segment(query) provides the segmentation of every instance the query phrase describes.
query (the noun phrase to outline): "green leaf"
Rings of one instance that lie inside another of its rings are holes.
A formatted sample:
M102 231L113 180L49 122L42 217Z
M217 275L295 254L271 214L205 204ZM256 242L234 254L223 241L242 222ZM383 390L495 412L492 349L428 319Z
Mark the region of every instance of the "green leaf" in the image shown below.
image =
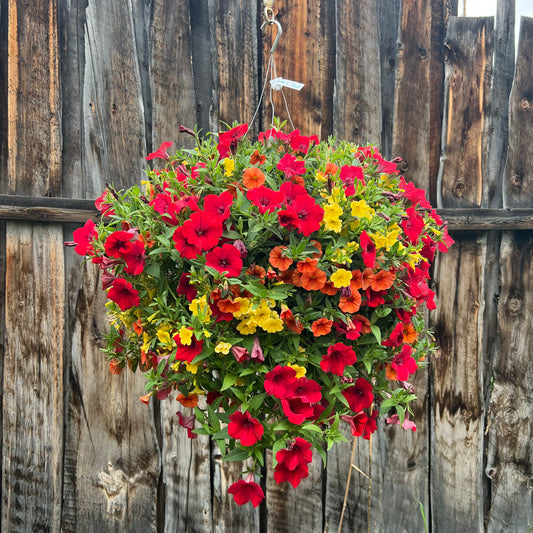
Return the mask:
M202 427L203 428L197 428L192 430L193 433L200 435L209 435L210 433L211 432L207 429Z
M284 439L278 439L274 444L272 449L273 459L273 468L275 468L276 467L278 462L277 461L276 456L277 452L281 450L281 449L285 449L286 445L286 440Z
M374 324L370 326L373 334L375 337L379 344L381 344L382 341L381 332L380 328L376 325Z
M224 456L223 460L226 461L243 461L250 457L250 451L252 450L247 450L240 448L236 448L232 450L228 453L228 454Z
M227 426L218 431L214 434L212 435L215 440L222 440L229 439L228 429Z
M316 425L312 423L310 423L302 426L302 429L305 430L310 430L315 432L322 433L322 430Z
M322 459L324 468L326 467L327 458L326 451L321 447L323 446L318 446L314 449L316 449L320 455Z
M281 420L275 427L274 425L273 431L285 431L290 429L294 426L287 420Z
M228 388L232 387L237 379L237 376L232 374L227 374L224 378L222 386L220 390L221 391L227 390Z

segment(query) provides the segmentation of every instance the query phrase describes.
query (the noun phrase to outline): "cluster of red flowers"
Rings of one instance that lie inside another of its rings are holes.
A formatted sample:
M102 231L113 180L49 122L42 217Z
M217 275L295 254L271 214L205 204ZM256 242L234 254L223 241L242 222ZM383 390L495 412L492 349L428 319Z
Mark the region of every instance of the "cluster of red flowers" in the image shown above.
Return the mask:
M198 139L197 150L169 154L171 143L164 143L146 159L160 161L165 168L149 171L144 195L136 188L120 194L109 187L95 203L104 220L97 225L91 220L74 232L75 251L98 264L112 322L106 351L111 371L117 375L125 366L143 371L148 379L146 402L153 396L161 401L177 391L176 399L191 414L176 413L191 439L200 434L213 435L228 460L252 459L255 466L229 489L237 504L259 505L265 495L254 476L266 448L275 450L274 480L296 486L307 476L314 449L326 460L323 444L343 440L338 421L346 422L353 436L368 439L376 429L378 416L394 410L386 422L415 430L406 412L414 396L407 382L434 348L419 308L435 309L434 294L430 287L430 266L437 250L446 251L452 242L442 221L426 199L424 192L398 175L395 163L384 160L375 148L320 142L316 136L305 136L296 131L288 135L275 128L260 134L256 144L246 141L248 125L240 125L220 134L216 144Z

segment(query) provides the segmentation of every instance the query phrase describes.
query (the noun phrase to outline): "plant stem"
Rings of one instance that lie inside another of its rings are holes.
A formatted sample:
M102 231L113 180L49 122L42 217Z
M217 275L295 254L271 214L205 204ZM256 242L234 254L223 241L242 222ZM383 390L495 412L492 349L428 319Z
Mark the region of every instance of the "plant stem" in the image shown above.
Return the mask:
M354 437L354 439L351 456L350 465L345 493L343 505L339 524L338 533L341 533L344 514L347 506L347 501L348 497L352 471L353 470L352 466L354 462L355 451L356 449L357 437Z

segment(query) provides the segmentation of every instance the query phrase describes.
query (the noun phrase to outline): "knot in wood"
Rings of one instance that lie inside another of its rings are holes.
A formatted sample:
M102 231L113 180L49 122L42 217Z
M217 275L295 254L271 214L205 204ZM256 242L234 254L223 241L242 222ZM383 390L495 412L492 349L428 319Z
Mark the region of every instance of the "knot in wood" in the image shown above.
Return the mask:
M522 110L527 111L531 110L531 103L526 97L522 98L520 102L520 106Z
M508 299L507 305L507 309L510 315L516 316L517 315L521 314L523 306L523 303L521 298L517 297L513 297Z
M466 187L463 181L458 181L455 183L454 190L455 194L458 198L459 197L463 196L466 190Z
M425 48L421 47L419 47L418 50L419 57L422 59L425 59L427 56L427 52Z
M516 188L520 188L522 185L522 180L523 182L522 176L518 175L520 174L516 174L511 177L511 185Z

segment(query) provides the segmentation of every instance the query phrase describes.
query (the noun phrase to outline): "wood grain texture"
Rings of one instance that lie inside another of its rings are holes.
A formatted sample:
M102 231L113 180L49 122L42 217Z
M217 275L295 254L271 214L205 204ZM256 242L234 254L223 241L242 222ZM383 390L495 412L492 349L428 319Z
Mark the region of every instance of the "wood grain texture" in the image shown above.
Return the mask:
M378 22L378 13L372 0L354 2L336 2L336 58L335 89L333 103L333 112L334 132L336 136L363 145L381 143L381 85ZM350 61L345 60L350 57Z
M521 21L515 76L511 92L509 108L509 125L510 129L507 168L504 184L504 207L533 207L533 156L531 152L531 134L533 127L533 55L531 51L533 47L533 18L522 16Z
M258 3L245 0L225 0L220 2L214 2L213 9L215 17L214 25L215 37L214 36L216 61L215 82L217 93L215 99L218 111L218 129L223 130L228 129L220 123L231 125L235 121L241 123L250 122L258 103L258 56L257 29L258 14L257 9Z
M524 325L531 322L531 310L533 306L533 240L531 232L507 232L502 236L500 275L501 289L498 309L499 349L493 365L493 382L490 392L487 463L486 472L491 481L491 493L490 510L487 522L487 531L491 533L499 531L520 532L530 529L533 515L532 495L533 461L531 450L533 439L533 394L531 386L533 378L533 364L531 358L533 344L531 334L525 334Z
M489 126L488 112L492 71L493 35L493 18L479 18L475 19L452 17L449 22L446 40L447 51L445 107L445 124L443 128L441 164L439 171L439 194L442 199L442 207L480 207L483 189L483 167L487 154L488 144L486 136Z
M0 102L7 102L8 94L8 78L7 74L8 64L8 55L7 51L8 47L8 10L7 12L8 5L7 1L0 4ZM7 161L8 147L7 142L8 120L8 108L5 104L0 107L0 193L5 193L7 190Z
M403 0L398 37L398 46L395 103L394 114L394 131L392 149L392 156L403 158L406 177L417 185L429 192L430 188L430 147L434 141L430 134L430 109L431 99L430 74L432 7L431 3L425 0Z
M484 299L485 290L484 273L486 258L486 237L465 233L450 249L448 253L439 257L437 271L435 276L438 298L437 309L434 313L434 323L439 351L435 354L433 366L433 395L431 447L431 519L434 532L483 531L483 450L484 418L483 371L484 367L483 318L486 306Z
M275 17L280 23L284 32L280 40L274 56L278 76L304 83L305 87L300 91L284 90L288 108L295 128L300 130L302 135L317 135L324 140L333 130L333 92L335 53L335 30L334 26L335 16L335 3L327 0L295 0L291 2L274 6ZM262 73L266 72L275 30L266 28L263 37L263 66ZM275 107L275 114L285 120L288 118L281 92L273 91L272 97ZM263 105L263 127L268 129L272 116L272 111L268 99Z
M397 43L401 0L379 0L378 5L379 52L380 60L381 108L381 133L380 148L383 155L386 159L392 158L392 150L394 123L394 110L396 75L396 68L398 48Z
M309 466L309 476L302 480L295 490L288 482L278 485L274 479L272 465L272 454L267 452L266 465L268 474L266 483L267 489L267 524L269 533L291 533L295 531L323 531L323 478L324 472L322 460L317 452L313 452L313 462Z
M64 370L63 336L64 332L64 280L62 227L6 223L5 314L5 353L3 369L2 484L2 500L1 529L5 531L34 531L59 530L61 519L63 454Z

